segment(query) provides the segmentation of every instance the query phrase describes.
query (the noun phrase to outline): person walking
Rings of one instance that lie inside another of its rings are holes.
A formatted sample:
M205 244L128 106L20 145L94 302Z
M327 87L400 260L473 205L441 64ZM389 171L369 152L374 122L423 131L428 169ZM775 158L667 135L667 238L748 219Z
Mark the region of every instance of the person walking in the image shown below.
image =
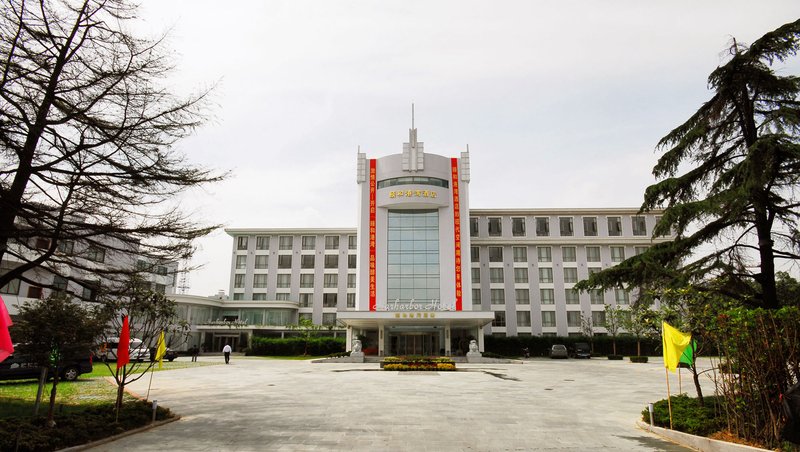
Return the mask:
M192 358L192 362L197 362L197 360L199 352L199 348L196 344L195 346L193 346L191 350Z
M232 351L232 349L230 345L226 343L222 350L224 355L226 365L227 364L229 364L230 359L230 355Z

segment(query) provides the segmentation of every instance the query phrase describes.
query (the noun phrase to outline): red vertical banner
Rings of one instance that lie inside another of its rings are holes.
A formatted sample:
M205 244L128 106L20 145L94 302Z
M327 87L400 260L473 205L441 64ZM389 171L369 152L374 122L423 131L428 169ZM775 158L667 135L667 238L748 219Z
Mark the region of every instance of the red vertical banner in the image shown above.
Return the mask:
M451 171L453 204L454 226L455 254L455 307L456 311L462 311L462 260L460 210L460 200L458 170L458 158L451 158Z
M377 186L376 159L370 159L369 162L369 251L369 307L370 311L376 311L376 218L376 200Z

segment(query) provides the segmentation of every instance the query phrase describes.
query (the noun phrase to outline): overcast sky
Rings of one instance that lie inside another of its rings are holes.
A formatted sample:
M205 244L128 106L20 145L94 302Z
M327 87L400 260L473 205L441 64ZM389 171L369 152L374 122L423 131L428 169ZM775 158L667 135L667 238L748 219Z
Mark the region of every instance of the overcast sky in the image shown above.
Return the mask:
M709 95L706 76L722 62L732 37L747 43L800 16L800 1L787 1L335 1L253 1L143 0L140 15L145 30L171 30L167 44L175 56L176 70L169 82L177 91L191 91L214 85L212 119L193 136L178 145L190 162L232 172L228 180L187 196L182 205L200 220L232 227L356 227L356 153L359 146L371 158L401 152L411 121L411 102L415 103L418 137L427 152L456 157L469 145L471 164L470 200L473 208L606 207L639 207L645 187L655 182L651 174L658 140L689 117ZM189 275L190 294L210 295L229 287L231 238L221 230L200 241L194 263L205 267ZM798 64L783 70L797 72Z

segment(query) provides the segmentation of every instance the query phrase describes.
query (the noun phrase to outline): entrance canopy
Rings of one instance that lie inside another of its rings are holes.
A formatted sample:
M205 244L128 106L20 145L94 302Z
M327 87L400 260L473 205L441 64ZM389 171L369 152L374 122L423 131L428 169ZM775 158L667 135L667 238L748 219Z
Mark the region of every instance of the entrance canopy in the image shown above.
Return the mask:
M448 326L452 328L481 328L494 320L494 312L476 311L346 311L337 313L337 320L349 327L359 329L375 329L382 326L386 327L393 326Z

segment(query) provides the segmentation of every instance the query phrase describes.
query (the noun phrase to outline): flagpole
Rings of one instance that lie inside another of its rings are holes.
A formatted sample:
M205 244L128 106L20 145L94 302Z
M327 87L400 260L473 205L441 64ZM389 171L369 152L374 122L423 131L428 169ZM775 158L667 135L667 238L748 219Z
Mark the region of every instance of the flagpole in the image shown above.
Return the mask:
M682 379L680 362L677 369L677 371L679 379L679 394L682 394Z
M667 388L667 392L668 408L670 423L670 429L673 429L673 422L671 406L670 389L668 369L666 359L664 364L666 381ZM662 324L662 347L666 352L666 343L664 333L664 328Z
M153 376L154 370L154 366L155 365L151 366L150 373L151 373L149 381L148 388L145 400L148 401L149 399L149 395L152 383Z

